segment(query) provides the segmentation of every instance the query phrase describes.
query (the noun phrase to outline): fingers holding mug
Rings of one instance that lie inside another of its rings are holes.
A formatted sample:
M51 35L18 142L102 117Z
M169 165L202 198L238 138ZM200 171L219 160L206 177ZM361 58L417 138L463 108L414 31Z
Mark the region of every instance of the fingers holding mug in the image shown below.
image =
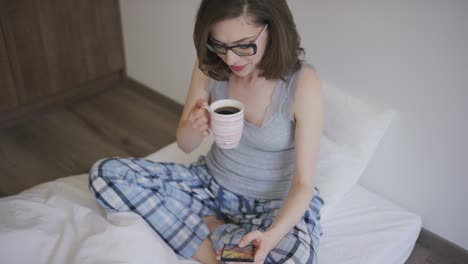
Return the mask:
M206 136L209 135L210 119L205 116L202 116L195 120L195 125L194 123L195 128L199 130L202 134L202 135Z
M189 116L189 120L191 124L194 129L199 130L200 133L205 136L210 133L206 131L209 130L210 122L210 118L209 114L206 110L206 108L208 104L207 102L201 99L199 99L195 104L190 111Z

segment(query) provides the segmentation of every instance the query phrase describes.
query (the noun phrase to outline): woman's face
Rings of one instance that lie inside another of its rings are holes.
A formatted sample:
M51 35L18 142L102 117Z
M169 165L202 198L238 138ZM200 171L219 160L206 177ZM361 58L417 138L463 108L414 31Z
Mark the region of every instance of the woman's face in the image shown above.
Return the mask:
M255 55L247 56L239 56L229 49L226 54L217 54L230 68L233 74L239 77L247 77L255 73L258 74L257 67L263 56L268 38L268 31L261 32L265 25L257 26L252 23L246 18L242 16L238 18L230 19L219 22L213 25L211 32L211 39L217 43L222 45L229 46L240 44L250 44L255 42L257 46L257 51Z

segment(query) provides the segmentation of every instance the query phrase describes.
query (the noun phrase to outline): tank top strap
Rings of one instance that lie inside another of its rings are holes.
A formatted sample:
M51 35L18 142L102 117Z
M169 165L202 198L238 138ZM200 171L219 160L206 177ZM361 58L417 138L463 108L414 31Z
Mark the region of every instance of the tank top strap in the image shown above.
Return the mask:
M294 122L294 113L292 108L294 101L297 88L297 81L300 77L304 71L304 69L308 68L315 69L312 65L305 63L304 62L300 70L290 75L284 80L282 89L281 98L279 101L282 106L281 112L291 121Z
M293 122L294 122L294 114L292 110L292 106L294 101L295 95L297 88L297 81L305 68L315 68L311 65L304 62L300 70L287 76L284 80L279 80L279 83L275 89L274 95L272 99L272 104L269 108L269 112L273 112L280 111L284 116L284 117ZM210 103L222 99L227 99L229 94L227 81L217 81L210 78L207 84L207 91L210 95ZM270 113L267 113L267 117Z

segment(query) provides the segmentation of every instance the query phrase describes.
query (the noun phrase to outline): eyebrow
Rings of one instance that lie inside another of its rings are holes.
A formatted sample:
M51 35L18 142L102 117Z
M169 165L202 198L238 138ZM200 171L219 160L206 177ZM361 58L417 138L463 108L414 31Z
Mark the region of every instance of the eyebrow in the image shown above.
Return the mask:
M241 42L244 42L245 41L254 39L256 36L252 36L248 37L238 40L234 42L231 43L233 44L237 44ZM226 45L226 43L219 41L212 37L210 37L212 41L216 42L217 44L221 44Z

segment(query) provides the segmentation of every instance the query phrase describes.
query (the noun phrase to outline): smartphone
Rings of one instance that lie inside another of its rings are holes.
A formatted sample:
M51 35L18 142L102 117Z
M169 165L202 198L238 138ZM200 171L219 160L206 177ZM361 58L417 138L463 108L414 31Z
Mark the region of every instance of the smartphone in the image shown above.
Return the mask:
M252 245L248 245L242 248L241 248L234 244L226 244L228 245L224 245L221 257L221 261L230 262L254 262L255 251L255 247Z

